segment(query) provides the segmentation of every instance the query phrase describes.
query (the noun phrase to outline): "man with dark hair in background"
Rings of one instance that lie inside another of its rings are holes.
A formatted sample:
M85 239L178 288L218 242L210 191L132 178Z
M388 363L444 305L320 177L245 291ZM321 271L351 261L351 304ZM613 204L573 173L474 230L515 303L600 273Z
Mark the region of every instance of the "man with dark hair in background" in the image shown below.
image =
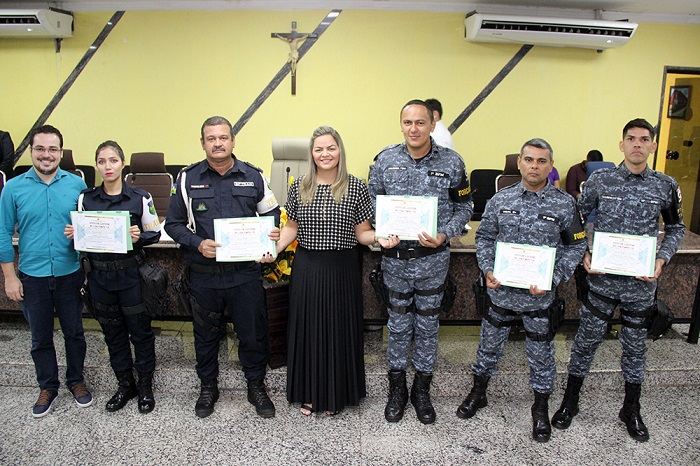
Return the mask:
M451 133L442 121L442 115L443 111L441 103L436 99L426 99L425 102L430 108L432 110L435 127L432 132L431 135L437 144L454 150L454 146Z

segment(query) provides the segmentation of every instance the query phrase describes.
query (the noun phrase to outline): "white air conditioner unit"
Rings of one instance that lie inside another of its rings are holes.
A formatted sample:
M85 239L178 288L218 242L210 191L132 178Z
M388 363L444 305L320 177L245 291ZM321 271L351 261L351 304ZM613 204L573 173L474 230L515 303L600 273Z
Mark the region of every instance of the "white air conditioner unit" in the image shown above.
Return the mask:
M0 38L6 37L27 38L61 38L72 37L73 25L73 18L71 14L52 10L42 9L28 9L24 10L0 10Z
M634 23L619 21L590 20L517 16L472 13L466 17L465 22L466 30L465 39L474 42L485 42L527 44L566 47L586 48L600 50L619 47L628 42L635 32L638 25Z

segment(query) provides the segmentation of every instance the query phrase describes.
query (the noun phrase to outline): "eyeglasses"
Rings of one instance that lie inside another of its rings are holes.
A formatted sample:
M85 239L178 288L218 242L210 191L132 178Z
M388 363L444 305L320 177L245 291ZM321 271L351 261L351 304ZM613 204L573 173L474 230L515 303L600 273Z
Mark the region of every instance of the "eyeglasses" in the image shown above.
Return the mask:
M36 146L32 147L32 149L35 153L40 154L42 154L48 151L51 155L57 155L63 149L56 147L50 147L46 148L42 146Z

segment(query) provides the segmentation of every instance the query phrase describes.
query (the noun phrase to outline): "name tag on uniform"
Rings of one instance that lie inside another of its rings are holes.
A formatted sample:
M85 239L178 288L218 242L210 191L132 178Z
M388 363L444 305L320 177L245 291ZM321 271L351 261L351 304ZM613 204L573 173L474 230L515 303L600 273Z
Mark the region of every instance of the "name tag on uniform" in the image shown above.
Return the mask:
M556 222L557 220L556 218L548 215L543 214L539 214L538 217L538 219L550 222Z
M190 189L207 189L211 186L208 184L195 184L191 185Z
M506 209L501 209L500 212L502 214L516 215L520 214L520 211L518 210Z
M603 195L601 195L601 199L611 200L618 201L622 201L622 198L617 196Z
M428 176L440 177L441 178L447 178L449 175L447 173L430 170L427 172Z
M395 166L393 167L388 167L387 170L407 170L407 168L405 167L399 166Z
M254 182L234 182L234 186L237 187L254 187Z

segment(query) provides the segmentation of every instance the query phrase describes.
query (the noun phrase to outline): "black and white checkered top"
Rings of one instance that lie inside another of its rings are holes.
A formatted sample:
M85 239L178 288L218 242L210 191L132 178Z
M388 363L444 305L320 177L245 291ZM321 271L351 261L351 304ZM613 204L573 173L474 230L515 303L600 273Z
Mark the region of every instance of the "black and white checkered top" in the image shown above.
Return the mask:
M361 180L349 174L348 191L341 203L337 204L331 194L330 185L318 185L317 189L311 204L303 204L300 199L299 188L302 177L294 181L289 190L286 208L289 218L299 223L297 238L299 245L305 248L315 250L335 250L350 249L356 245L355 226L367 220L371 219L373 211L367 187Z

